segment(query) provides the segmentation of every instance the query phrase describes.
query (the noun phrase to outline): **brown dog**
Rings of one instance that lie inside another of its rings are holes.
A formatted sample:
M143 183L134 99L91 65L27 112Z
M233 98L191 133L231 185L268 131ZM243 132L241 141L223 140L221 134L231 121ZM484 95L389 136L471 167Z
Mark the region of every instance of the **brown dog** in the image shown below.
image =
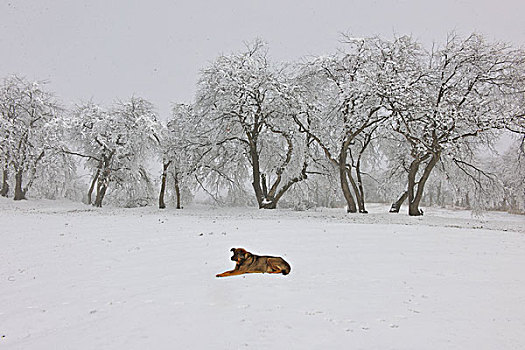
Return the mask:
M215 276L218 277L224 277L249 273L273 273L271 274L280 273L286 275L290 272L291 268L289 264L285 260L280 257L262 256L255 255L242 248L232 248L233 255L231 259L232 261L236 261L236 265L233 270L224 272Z

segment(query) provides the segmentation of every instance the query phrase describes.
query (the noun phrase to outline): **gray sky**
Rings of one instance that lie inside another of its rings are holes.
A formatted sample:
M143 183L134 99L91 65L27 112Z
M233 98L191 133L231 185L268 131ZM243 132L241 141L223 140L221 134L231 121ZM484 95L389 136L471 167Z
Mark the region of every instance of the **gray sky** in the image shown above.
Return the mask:
M298 60L306 56L333 52L337 47L341 32L359 36L411 34L425 43L442 42L451 29L466 35L474 31L485 34L489 39L509 42L517 46L525 46L525 0L433 0L363 1L323 0L216 0L210 1L188 0L152 0L144 1L122 0L0 0L0 78L16 73L30 79L51 81L49 86L66 105L91 98L97 103L108 104L118 98L124 99L133 95L145 97L155 104L162 118L167 118L172 102L192 102L198 72L221 53L229 53L244 48L243 42L259 37L268 42L271 56L276 60Z

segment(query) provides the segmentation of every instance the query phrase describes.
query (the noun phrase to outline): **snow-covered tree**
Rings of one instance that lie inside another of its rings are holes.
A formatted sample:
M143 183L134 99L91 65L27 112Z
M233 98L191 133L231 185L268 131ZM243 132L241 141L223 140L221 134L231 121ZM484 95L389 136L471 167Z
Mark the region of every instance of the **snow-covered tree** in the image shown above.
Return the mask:
M61 148L57 148L50 151L50 156L43 158L40 165L37 169L32 186L28 190L28 196L35 198L57 199L61 198L65 198L79 202L82 198L81 193L83 184L77 173L77 164L71 155L63 152ZM63 135L64 128L60 131ZM65 134L63 140L66 141Z
M490 133L516 123L516 108L523 110L523 106L517 106L515 102L522 98L524 78L521 74L525 60L524 52L499 43L488 43L480 36L474 34L465 39L453 34L449 36L445 45L426 53L416 44L402 38L382 47L383 56L390 58L382 70L396 72L395 79L380 92L387 102L385 106L393 113L392 129L405 139L409 146L411 161L408 167L407 186L407 195L409 203L409 215L422 215L419 207L425 184L437 163L444 157L466 172L479 170L467 160L480 142L487 144L495 137ZM402 51L395 44L401 41L409 44Z
M168 170L172 162L173 155L171 150L172 146L172 142L175 141L168 132L168 130L165 125L161 124L161 127L158 134L158 140L160 148L160 156L162 163L161 183L159 195L159 209L166 209L165 199L166 187L168 174Z
M525 213L525 133L513 141L511 145L503 154L495 156L490 159L489 169L494 175L500 185L498 189L501 189L491 197L493 201L486 207L520 213Z
M8 122L7 114L3 109L3 101L2 104L2 111L0 119L0 137L3 141L0 145L0 163L2 171L2 186L0 190L0 195L7 198L9 191L9 149L8 144L11 141L8 139L10 126L11 122Z
M185 197L191 197L191 190L196 184L195 177L204 165L202 161L211 149L210 143L206 134L202 134L203 127L199 124L204 120L196 115L192 105L184 104L175 104L172 110L172 114L161 134L161 144L163 168L161 179L161 187L159 197L159 208L166 208L164 197L167 187L168 178L172 179L175 199L175 204L177 209L181 209L183 199L181 194L186 193Z
M309 135L329 161L337 168L342 192L347 204L347 211L366 213L363 182L363 164L366 160L364 156L378 128L390 116L382 104L382 98L377 93L376 85L381 84L382 78L378 68L384 58L377 48L378 38L360 39L344 38L348 49L334 55L317 58L305 65L302 81L309 93L309 110L306 116L295 118L302 131Z
M93 173L87 196L87 202L91 205L93 192L96 188L95 206L101 207L110 183L114 184L115 190L121 194L117 195L121 201L137 199L149 195L152 185L147 169L147 161L149 156L154 154L158 143L159 124L152 104L145 99L133 97L126 101L120 101L107 110L91 102L85 103L77 107L73 114L71 122L70 133L75 149L67 152L86 158L86 167Z
M0 134L2 141L0 148L0 161L3 179L1 194L7 197L9 190L9 175L11 170L14 174L15 183L14 188L14 200L26 199L26 194L33 184L38 174L50 173L62 166L71 166L68 160L64 160L58 151L61 147L63 140L62 132L63 128L62 110L53 95L45 89L45 82L30 82L14 75L4 79L0 94Z
M255 40L243 53L220 56L208 67L203 70L200 78L196 104L197 114L206 120L204 126L213 147L213 159L209 158L210 176L225 178L235 186L243 182L236 180L251 177L252 185L259 208L274 209L281 197L296 183L307 178L306 137L297 131L297 127L293 121L293 116L301 112L297 97L298 91L289 78L285 66L280 66L270 63L265 45L259 40Z

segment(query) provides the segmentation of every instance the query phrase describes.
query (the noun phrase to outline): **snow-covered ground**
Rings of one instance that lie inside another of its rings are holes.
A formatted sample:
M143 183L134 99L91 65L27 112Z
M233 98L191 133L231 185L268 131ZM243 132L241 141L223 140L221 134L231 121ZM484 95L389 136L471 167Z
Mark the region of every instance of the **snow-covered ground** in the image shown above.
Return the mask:
M375 349L525 349L525 216L489 212L480 218L471 217L470 212L428 209L424 217L412 218L403 213L389 215L385 205L371 205L369 215L347 215L341 210L323 210L299 212L277 210L194 208L160 211L154 208L125 209L109 208L96 209L77 203L46 201L15 202L1 198L0 203L0 349ZM216 274L233 268L230 251L231 247L243 247L255 254L281 255L293 266L290 275L247 275L218 279Z

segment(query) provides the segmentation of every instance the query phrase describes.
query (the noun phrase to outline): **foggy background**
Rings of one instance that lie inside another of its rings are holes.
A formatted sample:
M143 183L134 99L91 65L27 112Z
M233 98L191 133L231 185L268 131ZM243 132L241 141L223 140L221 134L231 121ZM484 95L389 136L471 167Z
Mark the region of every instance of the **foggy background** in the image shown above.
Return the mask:
M0 5L0 77L16 73L32 80L49 80L50 87L68 108L73 103L89 100L106 105L133 95L144 97L154 103L162 119L168 118L171 103L192 102L199 70L222 53L226 54L244 48L243 42L259 37L268 42L272 59L295 61L309 55L329 54L336 49L342 32L358 36L380 35L386 37L409 34L429 45L433 42L442 43L451 29L465 35L475 31L485 35L488 40L502 40L522 47L525 36L525 2L517 0L489 1L420 1L416 0L396 1L323 1L303 0L271 1L267 0L187 1L169 1L95 0L87 1L53 0L1 0Z

